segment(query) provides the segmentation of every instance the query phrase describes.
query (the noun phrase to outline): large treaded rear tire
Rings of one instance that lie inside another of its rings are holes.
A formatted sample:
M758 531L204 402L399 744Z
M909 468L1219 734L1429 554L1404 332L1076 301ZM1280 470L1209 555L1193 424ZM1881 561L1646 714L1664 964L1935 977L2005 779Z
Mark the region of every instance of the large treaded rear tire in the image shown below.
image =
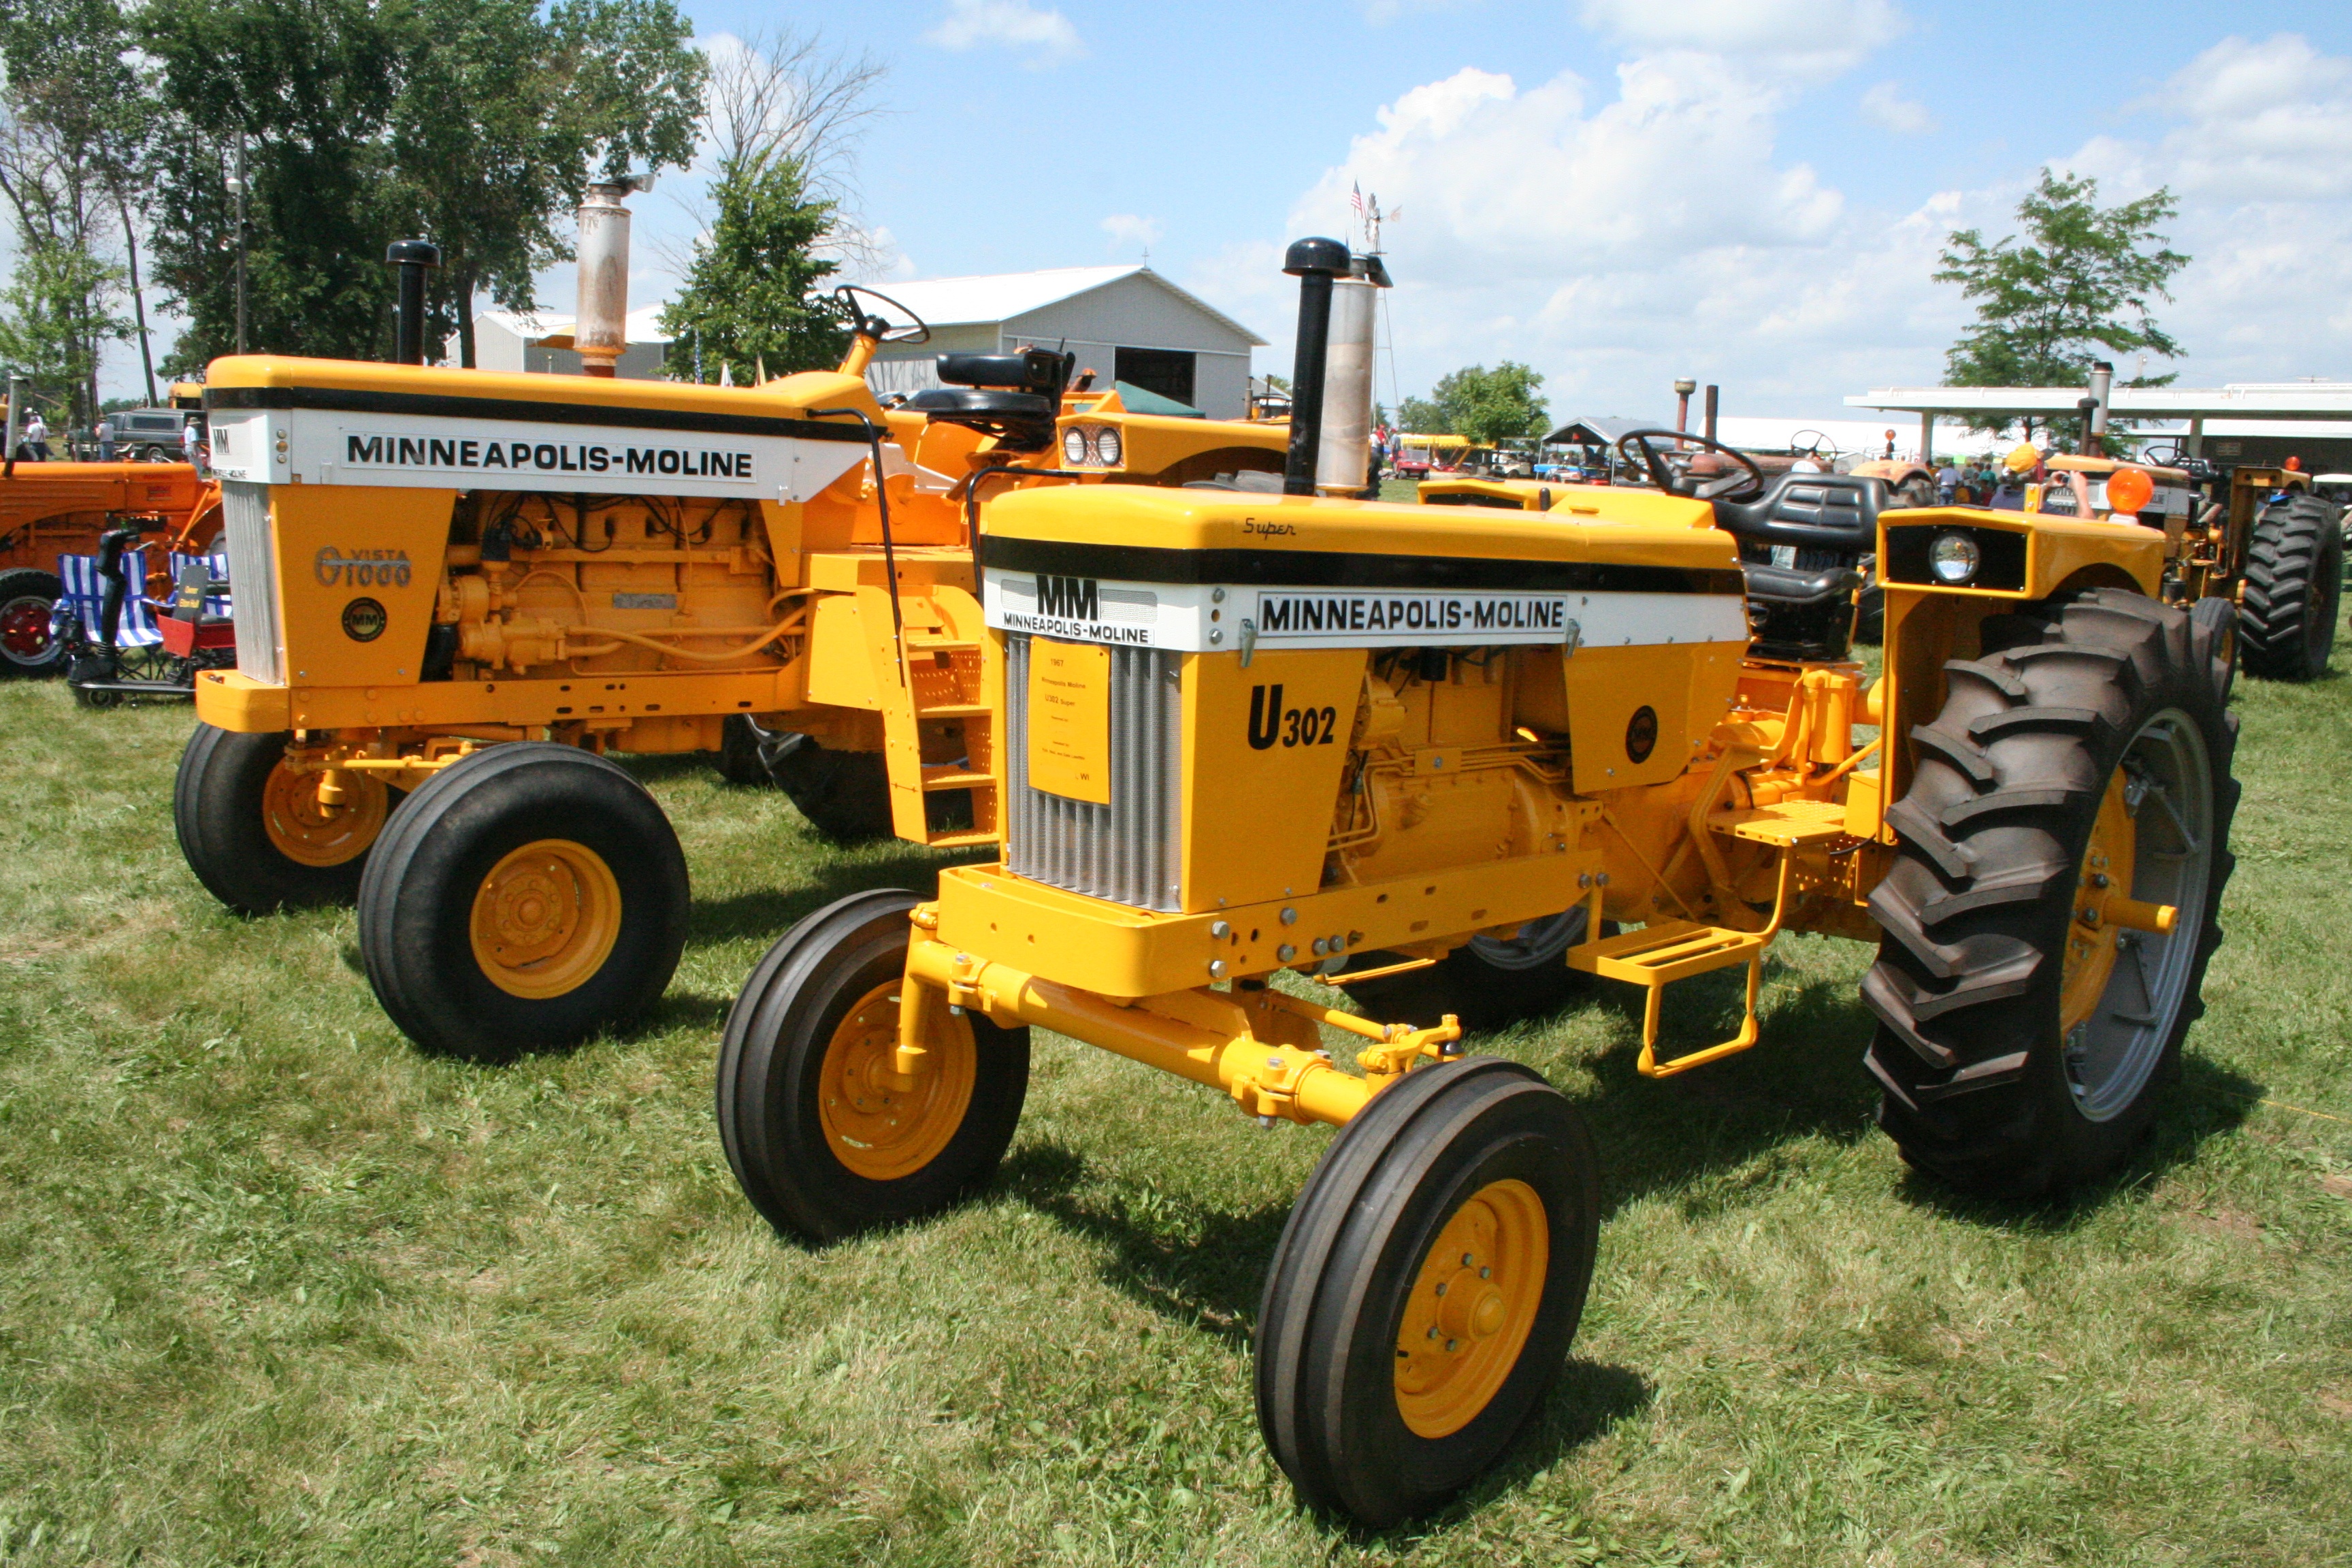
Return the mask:
M2336 507L2318 496L2298 492L2269 504L2256 520L2249 544L2240 616L2240 657L2245 672L2257 678L2295 681L2312 680L2326 672L2336 632L2341 588L2344 547Z
M1979 1194L2027 1197L2094 1178L2129 1156L2150 1123L2155 1087L2176 1070L2182 1036L2201 1011L2200 981L2221 933L2215 916L2232 863L2226 844L2239 789L2229 774L2237 730L2215 680L2213 629L2184 611L2126 591L2098 589L2044 613L2043 637L1947 665L1950 695L1935 722L1912 731L1917 771L1887 820L1900 837L1897 859L1869 901L1885 935L1862 994L1880 1023L1865 1061L1884 1089L1878 1121L1915 1167ZM2120 890L2140 899L2171 874L2197 893L2170 934L2121 938L2087 1024L2063 1034L2062 1005L2078 903L2095 900L2086 854L2118 773L2158 782L2134 807L2132 834L2159 833L2159 810L2204 816L2201 850L2133 849L2137 879ZM2200 759L2165 785L2164 757ZM2145 1005L2128 1003L2126 964L2136 964Z
M809 736L796 736L789 746L775 749L768 757L767 771L809 823L823 836L844 846L893 835L894 829L886 763L881 753L829 749Z

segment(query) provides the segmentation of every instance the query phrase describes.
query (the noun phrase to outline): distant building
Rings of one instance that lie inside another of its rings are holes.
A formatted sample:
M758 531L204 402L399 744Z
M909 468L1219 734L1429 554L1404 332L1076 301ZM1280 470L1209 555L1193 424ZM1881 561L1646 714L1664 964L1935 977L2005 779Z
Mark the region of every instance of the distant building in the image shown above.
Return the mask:
M569 314L543 311L528 315L493 310L475 316L477 368L494 371L580 374L582 361L569 346L577 318ZM651 305L631 311L625 319L627 348L616 364L616 376L630 379L654 379L660 375L671 339L657 325L663 305ZM458 340L453 336L445 345L446 363L458 363L460 359Z
M999 353L1036 346L1074 352L1080 370L1094 370L1097 387L1120 382L1217 419L1246 416L1252 350L1266 341L1144 266L1128 265L887 283L877 287L919 316L932 330L925 344L886 344L867 374L877 393L910 392L938 385L933 357L947 352Z

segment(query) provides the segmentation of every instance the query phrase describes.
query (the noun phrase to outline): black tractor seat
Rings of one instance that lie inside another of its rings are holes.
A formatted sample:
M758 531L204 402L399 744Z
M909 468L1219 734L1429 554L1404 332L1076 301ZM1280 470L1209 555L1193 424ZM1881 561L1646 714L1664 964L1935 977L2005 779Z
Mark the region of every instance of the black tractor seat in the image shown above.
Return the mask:
M1832 661L1845 658L1851 647L1856 594L1864 583L1863 564L1874 550L1879 513L1887 501L1886 486L1878 479L1850 475L1788 473L1774 477L1757 499L1747 501L1714 500L1717 524L1738 540L1753 630L1753 650L1761 657L1805 661Z
M941 423L961 425L996 438L1003 449L1022 452L1045 451L1054 441L1062 390L1076 366L1074 354L1034 348L1009 354L950 353L936 356L937 374L948 385L917 392L901 405Z

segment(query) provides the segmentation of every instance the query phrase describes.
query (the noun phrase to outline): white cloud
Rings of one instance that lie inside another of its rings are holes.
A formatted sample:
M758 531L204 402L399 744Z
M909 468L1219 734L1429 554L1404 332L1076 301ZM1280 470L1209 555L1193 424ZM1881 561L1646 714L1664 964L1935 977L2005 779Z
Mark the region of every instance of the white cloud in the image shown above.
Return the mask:
M1892 80L1876 83L1863 95L1858 107L1864 120L1889 132L1906 135L1926 134L1937 130L1937 121L1923 104L1903 98L1899 84Z
M1035 51L1026 63L1037 68L1084 55L1085 47L1075 26L1057 10L1038 10L1026 0L949 0L949 13L939 25L923 36L926 42L961 53L984 45Z
M2352 368L2352 58L2323 55L2300 35L2278 35L2259 43L2231 37L2204 50L2152 97L2126 107L2161 115L2171 126L2155 141L2101 135L2054 163L2102 180L2102 202L2130 198L2165 185L2180 204L2179 216L2166 226L2175 247L2194 259L2173 281L2174 302L2157 306L2157 318L2189 351L2179 368L2187 384L2281 380L2313 374L2342 376Z
M1164 230L1160 221L1154 217L1129 214L1118 214L1103 218L1099 226L1109 238L1109 248L1121 251L1141 250L1147 252L1161 237Z
M1763 68L1769 72L1822 81L1852 68L1905 31L1908 22L1893 0L1583 0L1580 13L1584 25L1636 51L1694 50Z

